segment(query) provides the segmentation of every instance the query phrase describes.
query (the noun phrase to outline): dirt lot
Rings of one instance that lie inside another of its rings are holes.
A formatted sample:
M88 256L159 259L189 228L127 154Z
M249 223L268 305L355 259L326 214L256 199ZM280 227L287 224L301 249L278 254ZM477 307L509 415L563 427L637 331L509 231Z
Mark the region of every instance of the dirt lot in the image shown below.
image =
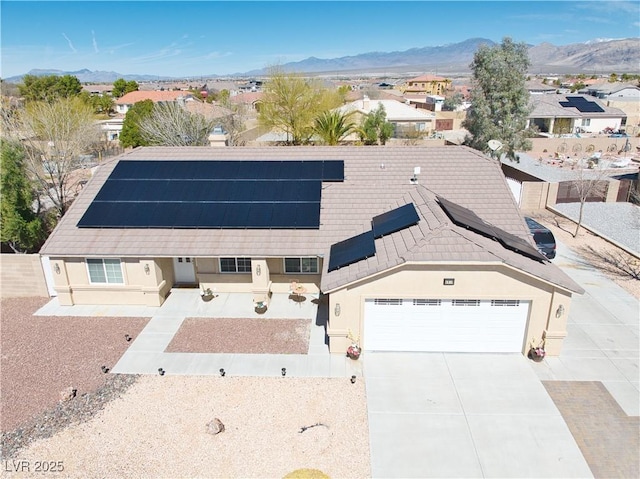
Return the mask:
M68 387L76 388L78 397L103 387L107 376L101 370L102 366L112 367L130 345L124 338L125 334L135 337L148 322L148 318L32 316L34 312L47 302L50 298L11 298L1 300L0 372L0 388L3 394L0 408L1 432L10 431L34 418L44 411L54 408L59 402L61 392Z
M531 216L552 231L556 239L571 249L617 284L635 297L640 299L640 281L623 272L620 268L612 264L612 261L622 262L640 274L640 261L614 245L582 228L576 238L572 237L576 227L575 222L547 211L544 211Z

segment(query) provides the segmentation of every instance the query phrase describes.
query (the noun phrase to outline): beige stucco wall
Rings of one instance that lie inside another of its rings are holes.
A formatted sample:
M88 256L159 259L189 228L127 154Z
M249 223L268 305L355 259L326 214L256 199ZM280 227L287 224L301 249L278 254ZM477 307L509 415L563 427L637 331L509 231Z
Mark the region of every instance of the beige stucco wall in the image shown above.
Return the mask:
M49 295L39 254L2 254L0 257L0 290L2 298L17 297L49 297Z
M549 355L559 355L566 332L566 324L570 303L570 295L562 290L504 265L493 265L473 264L454 266L431 264L407 264L359 282L330 294L328 335L330 339L330 352L344 354L351 341L347 338L349 333L360 338L361 344L366 346L366 329L364 323L364 301L368 298L403 298L448 299L515 299L531 301L527 328L521 351L526 354L533 338L547 337L545 347ZM455 279L455 286L443 286L444 277ZM556 319L555 312L561 303L565 312ZM340 315L336 316L336 304L340 305Z
M58 294L58 299L61 305L86 304L115 304L160 306L163 302L172 285L173 270L170 262L165 259L141 258L120 258L124 284L91 284L86 263L84 258L68 258L50 257L53 274L54 287ZM56 264L61 272L55 273ZM165 273L169 276L169 282L164 278Z
M548 193L550 184L545 182L523 182L520 201L520 206L521 210L531 210L533 211L543 209L546 207Z

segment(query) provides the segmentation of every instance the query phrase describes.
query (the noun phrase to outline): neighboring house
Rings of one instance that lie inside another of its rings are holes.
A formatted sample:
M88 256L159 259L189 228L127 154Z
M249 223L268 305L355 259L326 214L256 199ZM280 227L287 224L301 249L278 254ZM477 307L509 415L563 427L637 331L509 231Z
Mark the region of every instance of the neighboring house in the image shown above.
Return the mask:
M251 111L259 112L262 101L264 94L263 92L246 92L230 96L229 100L231 103L244 105L248 107Z
M401 138L408 134L415 132L424 132L426 135L435 129L435 114L424 109L418 109L396 100L372 100L365 96L362 99L349 103L337 109L339 111L343 113L353 113L352 121L359 125L363 117L382 106L384 106L386 113L386 119L394 125L394 138Z
M113 84L97 84L95 85L83 85L82 90L88 92L90 95L95 96L112 95Z
M590 86L585 89L585 93L600 99L613 100L624 100L622 99L640 100L640 87L634 85L617 82L615 83L603 83Z
M533 95L540 94L556 94L557 88L553 84L549 85L542 82L538 80L529 80L525 82L525 87L529 93Z
M116 112L124 115L135 103L146 100L151 100L155 103L166 102L172 102L176 101L180 98L187 99L193 98L192 94L184 91L171 91L165 90L163 91L134 91L126 94L116 100Z
M502 173L500 165L475 150L461 146L437 147L271 147L265 148L149 147L137 148L101 165L42 247L41 254L50 260L59 304L124 304L160 306L175 285L193 285L194 300L202 288L229 293L252 294L254 303L268 303L272 294L288 294L294 281L319 299L328 318L327 333L330 352L344 355L352 335L360 338L364 350L408 351L527 352L532 341L544 338L548 355L559 355L564 337L572 295L584 291L561 270L538 253Z
M401 86L401 91L406 94L437 95L445 95L451 87L452 80L443 77L432 75L424 75L407 80L405 84Z
M596 133L606 130L619 131L626 123L626 114L620 109L607 106L597 99L588 95L569 94L565 95L531 95L530 100L533 109L527 120L527 126L536 126L541 133L555 134Z
M191 113L200 115L210 120L222 119L226 117L231 116L234 112L218 104L205 102L193 97L187 100L181 98L177 100L185 109Z
M124 119L124 115L119 114L104 120L98 120L97 123L105 134L106 140L111 141L117 140L122 130Z

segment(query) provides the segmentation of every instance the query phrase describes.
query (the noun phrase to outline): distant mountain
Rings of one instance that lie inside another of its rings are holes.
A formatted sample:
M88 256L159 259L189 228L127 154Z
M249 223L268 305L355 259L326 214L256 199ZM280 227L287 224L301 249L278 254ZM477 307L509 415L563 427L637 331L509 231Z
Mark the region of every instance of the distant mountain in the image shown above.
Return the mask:
M149 81L170 79L170 77L159 77L155 75L133 74L128 75L110 71L92 71L87 69L83 69L75 71L65 71L53 69L33 69L25 74L37 76L45 76L54 75L58 76L71 75L77 77L81 83L111 83L120 78L127 80L142 81ZM7 78L4 80L11 83L17 83L21 82L24 75L19 75Z
M372 52L330 59L311 57L298 62L292 62L281 65L284 70L313 74L355 74L370 73L403 74L430 72L446 75L457 74L464 75L470 73L469 66L477 49L482 45L494 46L495 42L482 38L472 38L462 42L432 47L413 48L405 51L381 52ZM559 46L548 43L529 46L529 56L531 63L530 73L569 74L579 74L638 73L640 62L640 38L630 38L613 40L609 39ZM110 83L119 78L138 81L176 80L185 77L160 77L152 75L124 75L116 72L94 71L84 69L73 72L54 70L32 70L27 74L38 75L75 75L82 83ZM259 69L242 73L226 74L193 75L189 77L211 78L234 76L241 77L266 75L266 69ZM8 82L20 82L23 75L4 79Z

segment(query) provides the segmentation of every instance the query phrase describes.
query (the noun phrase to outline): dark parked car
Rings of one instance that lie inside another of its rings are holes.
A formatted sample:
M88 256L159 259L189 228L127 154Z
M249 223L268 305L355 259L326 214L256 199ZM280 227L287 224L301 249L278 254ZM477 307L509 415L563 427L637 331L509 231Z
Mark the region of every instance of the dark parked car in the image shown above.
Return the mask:
M525 217L525 220L532 234L538 250L550 260L554 258L556 254L556 243L552 232L547 228L529 217Z

